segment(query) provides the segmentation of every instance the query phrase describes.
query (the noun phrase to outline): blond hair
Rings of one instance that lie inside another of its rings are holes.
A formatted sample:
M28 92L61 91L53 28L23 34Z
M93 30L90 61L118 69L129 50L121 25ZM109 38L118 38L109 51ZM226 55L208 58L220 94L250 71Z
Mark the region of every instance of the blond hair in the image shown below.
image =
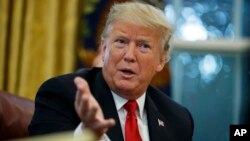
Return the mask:
M105 38L108 34L109 30L108 32L109 26L110 26L116 21L122 20L123 21L129 22L133 24L140 25L154 29L158 30L157 31L161 32L162 36L161 35L162 47L165 54L168 51L169 47L169 43L168 43L172 33L169 23L168 23L164 14L162 10L159 9L148 4L141 3L137 2L128 2L124 3L114 4L111 9L109 13L108 18L105 25L104 30L102 34L102 38Z

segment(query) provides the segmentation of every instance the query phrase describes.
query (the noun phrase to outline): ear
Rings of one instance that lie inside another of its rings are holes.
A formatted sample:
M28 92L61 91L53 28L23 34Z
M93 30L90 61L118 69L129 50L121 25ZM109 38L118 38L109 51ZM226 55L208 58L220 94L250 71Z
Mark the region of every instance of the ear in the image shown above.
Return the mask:
M101 42L101 47L102 57L102 61L104 61L104 57L106 53L106 44L104 39L102 37Z
M167 61L167 57L168 56L164 55L160 58L160 61L156 68L156 72L158 72L162 71L162 70L164 67Z

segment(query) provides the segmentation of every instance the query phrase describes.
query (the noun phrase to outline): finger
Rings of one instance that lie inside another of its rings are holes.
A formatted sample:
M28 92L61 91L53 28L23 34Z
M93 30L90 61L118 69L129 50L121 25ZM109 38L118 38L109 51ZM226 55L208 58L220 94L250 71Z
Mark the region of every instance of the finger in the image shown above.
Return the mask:
M81 90L77 90L76 94L75 105L75 109L79 112L83 110L81 108L85 105L87 104L85 104L87 100L86 94L85 96L82 92L79 91Z
M79 107L81 99L80 101L81 97L81 95L79 91L77 90L76 94L75 103L74 102L75 106L75 108L76 110L78 106Z
M77 88L78 91L79 89L80 94L87 94L87 95L91 94L88 83L87 82L87 81L80 77L76 77L74 80L74 82Z
M86 112L87 112L89 107L89 102L87 101L89 101L87 97L88 97L89 94L90 96L90 92L88 84L85 80L80 77L76 77L74 80L74 82L77 88L75 103L75 108L78 113L79 116L82 117L83 117Z
M83 93L81 91L81 87L83 87L81 83L81 79L80 81L81 78L80 77L76 77L74 80L74 82L76 86L77 89L76 94L75 105L76 103L75 107L77 107L77 104L79 106L80 105L81 97Z
M112 118L108 119L106 119L104 125L105 128L109 128L113 127L116 123L114 119Z
M95 119L98 109L98 108L94 106L90 108L86 116L86 117L90 122L88 123L95 122L96 121L96 117Z
M106 119L108 120L104 120L96 123L97 124L92 124L92 127L89 128L94 131L97 136L97 137L101 137L104 133L106 133L109 128L114 126L115 124L115 120L113 119Z
M88 96L84 95L82 95L81 99L80 97L79 111L79 115L83 121L86 121L87 119L87 114L89 113L90 109L90 98Z
M103 130L108 129L112 127L116 124L114 119L112 118L108 119L105 119L97 124L93 125L93 129L99 130Z

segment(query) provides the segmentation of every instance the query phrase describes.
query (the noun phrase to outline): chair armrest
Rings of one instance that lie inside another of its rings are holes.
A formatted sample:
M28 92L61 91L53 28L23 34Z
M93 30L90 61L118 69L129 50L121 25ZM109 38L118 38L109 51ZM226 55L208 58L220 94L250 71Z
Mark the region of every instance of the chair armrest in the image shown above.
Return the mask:
M31 100L12 95L11 94L6 92L0 91L0 140L7 139L14 139L22 137L26 137L29 135L28 132L28 126L32 118L34 111L34 102Z

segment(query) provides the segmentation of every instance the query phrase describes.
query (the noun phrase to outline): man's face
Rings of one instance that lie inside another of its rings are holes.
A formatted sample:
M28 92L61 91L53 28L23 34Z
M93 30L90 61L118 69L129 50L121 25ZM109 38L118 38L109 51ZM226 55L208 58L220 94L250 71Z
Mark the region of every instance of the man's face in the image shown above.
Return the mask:
M107 37L102 41L102 47L104 48L103 61L103 72L104 78L108 84L112 91L125 98L130 99L135 99L141 96L146 90L153 77L157 72L161 71L164 66L165 61L161 55L162 48L160 47L161 43L160 33L150 28L133 24L123 21L117 21L110 26Z

